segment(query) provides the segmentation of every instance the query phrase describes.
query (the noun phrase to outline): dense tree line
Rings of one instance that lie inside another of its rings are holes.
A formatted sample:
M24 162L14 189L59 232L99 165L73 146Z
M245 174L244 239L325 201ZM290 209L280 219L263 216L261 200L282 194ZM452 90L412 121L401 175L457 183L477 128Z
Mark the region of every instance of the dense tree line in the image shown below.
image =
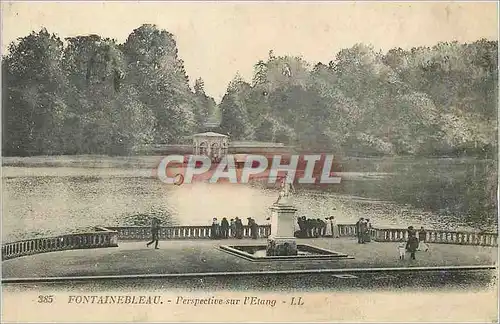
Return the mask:
M472 155L493 156L496 144L496 122L498 87L498 42L480 40L471 44L440 43L431 48L425 47L414 48L410 50L394 49L385 54L375 51L372 47L361 44L340 51L328 65L321 63L311 66L299 57L276 57L271 51L267 62L259 61L255 66L254 78L251 83L244 81L238 76L231 82L220 105L222 117L222 128L236 138L248 140L281 141L304 148L325 149L355 154L414 155Z
M122 45L113 40L95 35L71 37L63 40L43 28L39 33L34 32L10 45L8 53L2 60L3 86L2 106L3 128L3 155L68 154L127 154L146 143L176 143L184 137L203 128L205 118L211 114L216 103L204 93L203 80L197 79L194 91L190 89L183 62L179 57L173 35L152 25L143 25L132 32Z
M43 29L13 42L2 61L3 87L2 105L3 155L74 154L127 154L146 143L178 143L194 132L203 131L205 120L220 118L220 131L231 135L233 139L283 142L304 148L327 150L351 154L418 155L468 154L493 156L496 145L496 122L498 87L498 42L482 40L470 44L440 43L431 48L393 49L384 54L366 45L359 44L341 51L327 64L319 63L313 66L299 57L276 56L270 51L267 61L257 61L253 80L249 83L237 75L230 83L220 105L205 93L203 79L197 79L192 90L177 48L173 35L152 25L143 25L132 32L123 44L97 35L71 37L63 40Z

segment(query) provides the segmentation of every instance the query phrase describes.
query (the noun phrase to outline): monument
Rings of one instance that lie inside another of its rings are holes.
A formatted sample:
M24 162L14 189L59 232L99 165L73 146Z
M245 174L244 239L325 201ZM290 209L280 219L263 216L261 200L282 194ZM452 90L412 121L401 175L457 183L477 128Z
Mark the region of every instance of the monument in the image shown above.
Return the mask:
M281 181L281 190L278 198L271 208L271 219L270 233L267 239L267 244L235 245L224 245L220 246L221 250L233 255L241 257L250 261L285 261L318 260L346 260L353 259L353 257L343 253L333 251L306 244L297 244L295 236L295 216L297 209L290 201L292 191L294 191L293 185L291 179L287 177Z
M295 216L297 209L289 202L291 193L294 189L291 179L288 175L282 180L280 193L276 202L270 207L271 213L271 233L268 239L266 251L266 256L293 256L298 254L297 244L294 235L294 228Z

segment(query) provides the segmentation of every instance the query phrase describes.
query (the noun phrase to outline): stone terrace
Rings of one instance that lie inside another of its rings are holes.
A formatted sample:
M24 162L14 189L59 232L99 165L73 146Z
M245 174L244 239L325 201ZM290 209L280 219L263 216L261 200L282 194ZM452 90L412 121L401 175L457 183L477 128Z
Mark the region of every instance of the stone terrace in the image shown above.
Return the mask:
M254 262L226 253L218 248L222 245L244 245L267 244L265 239L253 240L178 240L160 241L160 249L147 248L144 241L119 242L119 247L77 250L44 253L7 260L2 262L3 279L81 276L147 275L198 274L216 274L246 272L300 271L307 270L312 272L335 269L388 268L457 266L488 266L497 264L498 247L492 247L443 244L430 244L430 252L417 252L417 260L399 260L396 243L385 243L373 242L359 245L354 237L335 238L299 239L298 244L307 244L347 254L355 258L348 260L322 261L305 260L301 261L268 261Z

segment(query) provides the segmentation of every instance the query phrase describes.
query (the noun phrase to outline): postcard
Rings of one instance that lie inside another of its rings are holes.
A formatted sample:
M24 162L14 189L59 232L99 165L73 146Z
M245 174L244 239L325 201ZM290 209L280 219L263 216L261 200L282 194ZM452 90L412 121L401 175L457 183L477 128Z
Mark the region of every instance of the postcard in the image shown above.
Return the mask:
M207 2L86 1L76 2L3 1L2 6L2 317L3 323L131 322L311 322L498 322L498 3L491 2Z

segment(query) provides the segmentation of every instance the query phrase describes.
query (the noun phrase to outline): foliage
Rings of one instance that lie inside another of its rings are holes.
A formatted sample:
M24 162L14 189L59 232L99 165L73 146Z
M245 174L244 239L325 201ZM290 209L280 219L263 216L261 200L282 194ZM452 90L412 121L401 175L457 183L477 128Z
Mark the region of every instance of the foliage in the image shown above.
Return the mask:
M134 30L123 44L117 44L115 40L93 35L71 37L63 41L45 29L22 38L12 44L2 62L3 84L3 155L67 154L95 153L108 154L129 154L142 145L150 143L177 143L194 132L203 131L207 121L220 120L220 132L229 133L233 139L282 142L309 149L326 150L349 154L382 155L477 155L490 157L495 153L497 128L496 123L498 87L498 42L482 40L469 44L440 43L432 47L421 47L408 50L392 49L384 54L362 43L342 50L327 64L319 63L313 66L299 57L277 56L271 50L266 61L260 60L254 66L255 72L250 84L238 75L231 81L220 105L205 93L203 79L196 79L192 91L173 35L147 23Z
M43 29L37 33L33 33L11 44L8 53L2 60L3 85L3 155L75 154L130 154L143 145L154 142L177 143L183 136L192 134L200 122L194 119L204 108L209 115L215 104L211 98L191 91L182 61L178 57L176 45L173 35L152 25L143 25L132 32L124 44L117 44L115 40L92 35L67 38L65 47L62 40Z
M297 57L270 55L267 61L259 60L254 67L254 77L251 85L239 80L243 86L235 87L233 81L220 105L228 119L223 125L229 133L241 129L236 136L240 139L256 139L268 141L281 141L310 149L332 150L349 154L382 155L456 155L473 154L491 157L496 145L496 103L498 83L497 60L498 42L480 40L471 44L440 43L431 48L393 49L385 54L376 51L370 46L359 44L340 51L328 65L320 63L311 68L308 63Z

